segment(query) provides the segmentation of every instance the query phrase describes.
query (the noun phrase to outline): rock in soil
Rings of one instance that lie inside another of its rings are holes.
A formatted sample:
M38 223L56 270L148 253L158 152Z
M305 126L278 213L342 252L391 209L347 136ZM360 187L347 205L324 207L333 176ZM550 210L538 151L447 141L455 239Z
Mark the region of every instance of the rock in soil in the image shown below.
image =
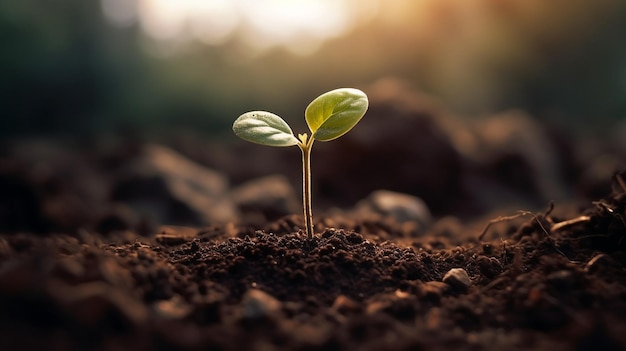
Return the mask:
M421 228L425 228L430 225L432 220L430 212L425 203L418 197L406 194L384 190L378 190L371 193L368 197L357 204L356 212L364 213L363 216L372 215L367 212L376 213L384 217L392 217L397 223L412 222L416 222Z
M233 189L231 193L234 202L240 212L244 222L251 222L259 225L269 221L273 221L290 214L299 212L301 205L292 186L287 178L281 175L273 175L252 180L241 185Z
M112 191L114 200L125 202L139 213L150 218L157 218L169 224L188 225L207 225L214 222L223 222L235 219L237 215L235 207L229 196L228 180L224 175L195 163L174 151L166 147L158 145L145 145L126 169L121 171L120 180Z
M448 271L444 276L442 280L445 283L456 289L462 290L466 290L472 283L470 278L468 274L464 269L460 268L453 268Z

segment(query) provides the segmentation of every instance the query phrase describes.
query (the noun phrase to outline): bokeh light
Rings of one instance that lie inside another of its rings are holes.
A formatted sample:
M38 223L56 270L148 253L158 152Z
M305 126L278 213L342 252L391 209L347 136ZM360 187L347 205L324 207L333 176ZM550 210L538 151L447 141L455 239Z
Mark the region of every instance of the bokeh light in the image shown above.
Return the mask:
M298 0L294 1L280 0L261 0L257 1L245 0L232 1L224 0L181 0L177 1L165 0L138 0L134 1L102 0L104 14L116 25L125 26L133 20L138 21L143 31L151 38L164 41L197 39L208 45L219 45L238 35L250 47L255 50L263 50L281 45L296 54L309 54L318 49L324 40L342 35L358 23L373 15L379 5L378 1L371 1L359 4L352 0Z
M536 116L560 116L572 124L582 124L593 115L595 125L604 127L626 115L626 47L622 38L626 28L626 3L622 0L551 0L396 0L387 3L380 0L102 0L95 2L69 0L62 5L29 0L11 5L0 5L0 31L7 40L1 60L8 124L5 134L34 129L66 131L131 128L158 128L172 124L197 128L211 133L220 131L242 109L282 106L284 115L301 115L301 105L323 91L339 86L363 86L387 77L398 77L436 98L460 115L479 116L515 107Z

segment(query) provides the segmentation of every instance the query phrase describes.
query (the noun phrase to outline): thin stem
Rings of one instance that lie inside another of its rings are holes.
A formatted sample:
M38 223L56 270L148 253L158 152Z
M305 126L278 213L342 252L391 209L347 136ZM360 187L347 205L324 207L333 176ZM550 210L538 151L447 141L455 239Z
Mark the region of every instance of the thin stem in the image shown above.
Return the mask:
M306 233L309 240L313 237L313 218L312 213L311 190L311 157L310 157L312 145L314 140L312 137L307 141L305 136L303 143L299 144L302 153L303 175L303 197L304 219Z

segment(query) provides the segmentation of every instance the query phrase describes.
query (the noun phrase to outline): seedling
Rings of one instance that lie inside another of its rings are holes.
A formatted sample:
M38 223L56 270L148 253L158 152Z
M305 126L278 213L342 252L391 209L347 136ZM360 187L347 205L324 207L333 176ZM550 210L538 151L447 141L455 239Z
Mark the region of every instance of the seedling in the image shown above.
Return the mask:
M312 101L305 110L305 120L311 132L311 137L306 133L300 134L296 137L288 124L280 117L272 113L264 111L254 111L243 114L236 119L233 125L233 131L239 137L247 141L264 145L279 147L298 146L302 152L303 192L304 223L307 236L310 240L313 235L313 227L311 197L311 148L315 140L328 141L338 138L352 129L364 115L368 107L368 99L365 93L357 89L351 88L341 88L324 93Z

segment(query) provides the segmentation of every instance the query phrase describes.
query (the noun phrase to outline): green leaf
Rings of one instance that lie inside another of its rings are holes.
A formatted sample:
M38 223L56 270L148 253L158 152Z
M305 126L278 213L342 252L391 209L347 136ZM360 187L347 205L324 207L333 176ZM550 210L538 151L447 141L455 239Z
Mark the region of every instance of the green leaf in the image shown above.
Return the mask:
M283 147L296 145L300 142L294 135L288 124L280 117L272 113L264 111L252 111L241 115L235 121L233 125L233 131L239 137L247 141L264 145Z
M360 90L352 88L340 88L328 92L321 95L310 103L305 112L306 121L315 139L322 141L329 141L337 138L343 135L353 128L360 120L365 113L368 107L368 99L365 93Z

